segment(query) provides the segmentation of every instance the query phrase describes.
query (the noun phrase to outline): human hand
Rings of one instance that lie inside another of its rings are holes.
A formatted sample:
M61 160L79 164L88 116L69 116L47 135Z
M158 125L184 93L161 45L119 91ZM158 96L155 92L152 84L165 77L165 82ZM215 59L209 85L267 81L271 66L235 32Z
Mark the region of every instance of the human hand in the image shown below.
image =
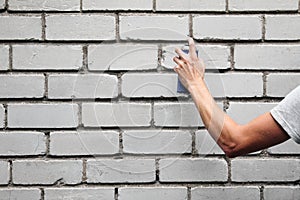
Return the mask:
M197 57L196 49L194 41L192 38L188 38L189 46L189 54L185 54L181 49L177 48L176 47L175 51L178 55L178 57L174 57L173 59L177 64L177 65L174 69L174 70L179 76L180 82L184 85L185 89L186 87L189 91L192 86L199 84L199 80L200 81L204 79L205 66L202 60Z

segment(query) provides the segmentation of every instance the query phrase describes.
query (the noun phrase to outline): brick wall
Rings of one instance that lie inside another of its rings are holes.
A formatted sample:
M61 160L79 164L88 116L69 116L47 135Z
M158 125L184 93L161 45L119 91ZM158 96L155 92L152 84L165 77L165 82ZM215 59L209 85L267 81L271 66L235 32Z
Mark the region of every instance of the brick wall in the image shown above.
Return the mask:
M79 199L130 200L144 199L173 200L219 199L284 200L300 199L300 147L292 141L245 156L233 159L228 159L207 133L190 96L176 93L177 76L172 69L175 65L172 61L175 47L186 44L186 35L193 36L197 41L197 47L207 66L206 81L219 106L239 123L246 123L258 115L268 111L278 103L287 93L300 84L300 13L299 0L123 0L0 0L0 181L0 199L35 200Z

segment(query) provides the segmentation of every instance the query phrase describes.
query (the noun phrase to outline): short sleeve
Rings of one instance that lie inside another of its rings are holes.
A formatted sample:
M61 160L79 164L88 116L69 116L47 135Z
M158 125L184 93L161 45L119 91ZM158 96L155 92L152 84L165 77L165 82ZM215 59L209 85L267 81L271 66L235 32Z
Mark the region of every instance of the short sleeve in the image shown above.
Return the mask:
M281 126L292 139L299 144L300 144L300 86L296 88L290 93L275 107L271 110L271 114L273 117Z

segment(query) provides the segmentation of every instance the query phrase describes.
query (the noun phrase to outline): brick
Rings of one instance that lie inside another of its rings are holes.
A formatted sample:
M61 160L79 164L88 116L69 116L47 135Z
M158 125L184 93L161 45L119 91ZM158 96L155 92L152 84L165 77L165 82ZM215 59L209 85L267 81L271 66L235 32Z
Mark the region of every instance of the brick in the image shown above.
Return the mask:
M192 142L192 138L190 133L186 131L176 131L178 130L173 131L153 130L134 130L130 131L124 131L123 136L123 153L144 154L178 154L191 153Z
M34 104L26 103L28 104L8 104L8 127L13 128L72 128L77 127L78 123L78 119L77 115L78 111L78 104L59 103L61 104L44 104L40 103Z
M264 191L264 199L267 200L283 200L281 199L290 200L295 200L300 198L300 187L298 186L265 186Z
M299 70L300 54L300 45L236 45L234 50L235 64L234 69L244 69L261 70L265 69L274 70ZM270 57L272 59L270 62Z
M78 160L67 160L69 161L63 160L64 161L58 160L53 160L49 161L41 160L21 160L17 161L13 161L13 168L12 172L13 176L13 184L33 184L46 185L58 183L58 182L68 184L77 184L81 182L82 178L82 161Z
M67 155L65 156L84 155L104 155L115 154L119 152L119 136L118 132L112 131L85 131L75 132L66 131L64 132L52 132L50 135L50 154L56 156Z
M115 0L109 0L111 1L103 0L86 0L84 1L83 2L83 10L152 10L152 0L121 0L123 1Z
M185 40L189 32L188 21L188 16L186 15L139 15L133 16L120 16L120 35L121 39L145 40Z
M261 97L263 94L263 82L262 73L234 73L228 72L230 73L220 74L213 74L213 73L205 75L205 80L207 84L208 88L213 96L216 97Z
M300 145L297 144L297 143L290 139L291 140L289 140L285 142L272 147L268 149L268 152L271 154L300 154Z
M5 8L5 0L0 0L0 10L1 10Z
M300 85L300 74L296 73L272 73L267 76L266 91L267 96L278 97L284 97L299 85Z
M96 75L92 74L83 75L73 74L60 74L58 75L50 75L48 78L48 97L51 99L71 99L84 98L88 99L105 98L113 98L118 96L118 81L117 77L113 75L103 74Z
M262 24L261 20L259 16L251 16L235 15L209 16L201 15L197 15L193 17L193 23L194 37L197 39L207 39L230 40L258 40L262 38Z
M300 29L300 17L297 15L282 15L278 16L272 15L268 15L267 14L266 19L265 30L266 28L265 39L268 40L299 40L300 38L299 27Z
M100 45L93 45L89 46L88 53L88 59L89 65L88 63L89 70L94 71L101 71L108 70L113 71L136 70L147 70L156 69L158 64L158 48L156 45L144 44L143 45L137 44L102 44Z
M38 132L18 131L15 131L11 132L0 132L0 155L3 156L11 156L32 155L41 155L45 154L46 150L46 138L44 134L45 133Z
M5 161L0 161L0 185L3 185L8 184L9 180L9 163Z
M225 1L223 0L187 0L189 1L183 0L157 0L156 3L156 10L159 11L225 11Z
M178 81L177 74L173 73L172 74L168 73L127 73L122 76L122 95L126 97L168 97L187 96L181 93L177 93L177 83Z
M73 199L90 200L94 199L98 199L113 200L114 198L114 188L109 187L95 188L86 188L82 187L84 188L46 188L45 191L45 200L54 200Z
M82 121L84 126L89 127L119 127L140 126L149 126L151 119L151 107L150 103L127 103L124 102L120 103L82 103Z
M1 103L0 105L0 128L3 128L5 124L5 109Z
M0 39L3 40L37 40L41 39L42 35L42 22L41 17L40 15L22 16L11 15L7 16L0 16Z
M228 46L216 45L195 45L198 50L198 57L202 59L206 65L206 69L229 69L231 65L230 62L230 47ZM175 48L177 47L179 48L184 46L179 44L177 45L171 45L163 46L162 49L162 61L161 65L168 69L173 69L176 65L172 58L178 55L175 53Z
M3 189L0 189L0 195L2 200L8 200L6 199L17 200L28 200L26 199L34 200L39 200L41 195L40 189L36 188L7 188Z
M229 10L232 11L294 11L298 10L298 0L284 0L286 1L280 0L263 0L265 1L257 0L230 0L229 3Z
M174 127L180 126L187 127L191 127L204 126L201 119L197 109L194 104L195 103L190 102L184 103L180 103L167 102L163 103L155 103L154 106L154 122L155 126L163 127Z
M159 162L159 170L160 168L159 178L161 182L214 182L212 181L222 182L227 181L228 172L227 165L226 161L222 159L208 158L197 158L193 159L177 158L168 158L166 159L161 159Z
M229 109L227 110L227 114L231 117L238 123L241 124L245 124L249 122L260 115L270 111L271 109L277 105L277 103L272 103L252 102L230 102Z
M8 70L9 66L9 47L6 45L0 45L0 71L3 71Z
M37 0L33 1L29 0L10 0L9 3L9 10L18 11L24 11L22 10L29 11L80 11L80 0Z
M250 186L238 186L236 187L200 187L192 188L191 193L191 200L201 199L218 200L222 197L222 199L233 199L254 200L260 200L260 191L258 187Z
M46 40L78 40L82 41L91 40L115 40L115 17L111 15L85 14L77 15L71 14L73 15L46 15Z
M213 154L220 155L224 155L224 153L222 150L215 141L209 134L207 130L198 130L200 131L196 131L195 136L196 136L195 143L196 149L198 154L203 155L209 155Z
M24 75L26 74L18 75L8 75L4 74L6 75L0 75L0 98L40 98L44 96L44 91L45 79L44 75L37 74L35 75Z
M155 159L99 159L97 160L87 160L87 182L90 183L138 183L155 182Z
M152 199L161 200L180 200L187 199L187 189L183 187L127 187L125 188L120 188L119 191L119 200L130 200L135 199L154 200Z
M263 159L257 158L259 159L236 159L232 160L231 165L232 169L231 174L232 181L237 182L266 182L270 181L277 182L284 182L295 181L299 180L300 168L300 159L287 159L283 158L281 159L277 159L269 158Z
M82 47L78 45L70 45L72 46L67 45L63 46L59 45L13 45L13 69L26 70L78 70L82 65Z

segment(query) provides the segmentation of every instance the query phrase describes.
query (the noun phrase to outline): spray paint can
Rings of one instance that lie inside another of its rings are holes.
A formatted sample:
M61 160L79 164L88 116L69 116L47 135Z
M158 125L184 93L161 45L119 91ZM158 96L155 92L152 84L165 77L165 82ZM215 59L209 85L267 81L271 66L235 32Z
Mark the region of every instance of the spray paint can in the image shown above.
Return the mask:
M183 93L187 94L189 93L188 91L183 85L180 81L179 76L178 78L177 89L177 93ZM188 54L189 52L189 45L184 45L181 49L184 53ZM196 50L197 58L198 56L198 50Z

